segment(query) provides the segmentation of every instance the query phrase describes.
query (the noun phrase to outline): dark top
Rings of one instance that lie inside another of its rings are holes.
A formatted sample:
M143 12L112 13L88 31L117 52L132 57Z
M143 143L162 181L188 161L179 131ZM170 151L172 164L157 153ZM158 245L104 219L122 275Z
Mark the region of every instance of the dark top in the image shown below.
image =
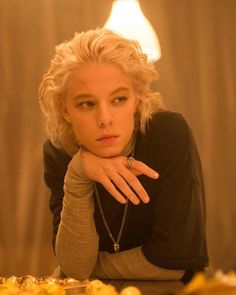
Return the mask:
M205 232L205 217L204 190L200 160L191 131L181 114L166 111L157 113L149 122L146 134L137 133L134 156L138 160L142 161L157 171L161 175L157 181L142 175L138 177L140 181L149 194L150 200L148 204L139 203L138 207L129 202L128 207L127 217L120 242L121 251L142 245L144 256L152 263L163 268L174 269L199 270L208 265L208 259ZM50 208L53 214L53 243L55 247L55 238L60 220L60 213L62 208L63 194L63 184L67 166L72 158L63 151L56 149L48 140L44 146L45 180L51 191ZM116 201L99 183L98 188L102 205L106 219L113 235L116 238L119 231L124 210L124 206ZM99 235L99 250L113 253L113 244L106 231L95 197L95 211L94 215L97 231Z

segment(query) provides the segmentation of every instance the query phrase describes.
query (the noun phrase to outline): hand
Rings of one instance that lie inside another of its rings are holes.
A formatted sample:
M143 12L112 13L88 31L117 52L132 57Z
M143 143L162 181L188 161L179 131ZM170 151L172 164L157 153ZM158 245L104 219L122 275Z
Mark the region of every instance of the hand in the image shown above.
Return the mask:
M142 162L137 160L133 160L131 169L128 166L128 158L124 156L119 156L111 158L104 158L98 157L91 153L86 151L82 151L81 156L83 160L84 168L86 175L91 179L102 184L105 188L118 202L122 203L126 203L125 195L133 204L138 205L140 202L140 200L145 203L149 203L149 197L146 191L136 176L141 175L145 175L153 179L156 179L160 176L157 172ZM124 196L117 190L117 186L124 195Z

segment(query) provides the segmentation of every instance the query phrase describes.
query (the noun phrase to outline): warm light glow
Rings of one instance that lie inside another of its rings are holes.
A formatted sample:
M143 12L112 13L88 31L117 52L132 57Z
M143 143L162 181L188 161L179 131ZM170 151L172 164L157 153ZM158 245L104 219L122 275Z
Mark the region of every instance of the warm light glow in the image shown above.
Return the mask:
M115 0L112 5L112 10L110 15L104 27L112 30L120 34L125 38L137 40L140 44L143 52L147 54L149 60L154 61L158 60L161 56L161 51L159 41L155 32L149 21L147 19L142 12L138 0Z

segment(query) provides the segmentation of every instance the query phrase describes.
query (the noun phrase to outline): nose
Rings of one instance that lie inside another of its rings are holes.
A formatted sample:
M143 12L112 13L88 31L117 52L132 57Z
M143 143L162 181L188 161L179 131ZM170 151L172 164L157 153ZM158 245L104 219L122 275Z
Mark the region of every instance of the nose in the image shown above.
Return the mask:
M97 111L97 125L101 128L109 127L111 125L112 121L112 114L110 109L108 105L105 104L100 106L99 107Z

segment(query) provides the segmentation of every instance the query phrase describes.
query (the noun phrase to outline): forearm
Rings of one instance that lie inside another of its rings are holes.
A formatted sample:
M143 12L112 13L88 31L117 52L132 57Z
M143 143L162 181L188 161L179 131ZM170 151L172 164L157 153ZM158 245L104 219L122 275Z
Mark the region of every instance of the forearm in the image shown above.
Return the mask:
M63 207L61 215L61 220L56 239L56 255L62 271L66 276L73 277L77 279L85 279L89 278L96 262L98 251L98 236L96 230L93 214L94 210L93 191L93 184L91 181L81 177L78 173L79 167L76 166L76 159L73 159L69 167L65 178Z
M177 280L181 279L184 274L184 270L171 270L162 268L152 264L146 259L142 252L141 247L137 247L130 250L112 254L105 252L99 252L99 256L92 275L97 278L104 279L119 279L142 280Z

